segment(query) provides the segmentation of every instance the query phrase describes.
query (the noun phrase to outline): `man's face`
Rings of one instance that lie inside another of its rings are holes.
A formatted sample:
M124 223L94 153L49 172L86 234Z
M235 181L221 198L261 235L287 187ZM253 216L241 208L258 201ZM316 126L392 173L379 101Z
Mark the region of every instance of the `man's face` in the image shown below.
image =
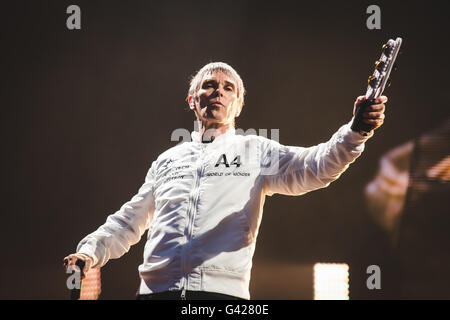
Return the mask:
M240 112L238 104L237 84L233 77L231 77L222 72L215 72L211 73L206 73L202 81L196 97L191 97L189 101L190 107L196 114L198 119L204 123L223 125L232 124L235 117L239 115Z

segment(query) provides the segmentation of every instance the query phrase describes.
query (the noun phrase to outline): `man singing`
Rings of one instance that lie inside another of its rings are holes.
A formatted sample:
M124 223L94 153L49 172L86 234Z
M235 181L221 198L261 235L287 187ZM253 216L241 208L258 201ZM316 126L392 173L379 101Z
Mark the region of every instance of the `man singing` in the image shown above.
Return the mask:
M339 177L363 151L365 142L383 122L386 97L379 97L364 115L364 122L372 126L372 130L368 133L352 131L350 122L339 129L328 142L307 148L282 145L275 141L255 135L238 135L235 131L235 119L242 112L245 91L242 79L231 66L221 62L207 64L192 78L187 99L190 109L196 114L199 130L192 133L192 141L181 143L161 154L152 164L138 193L115 213L109 216L104 224L78 244L77 252L63 259L66 266L74 265L77 259L85 261L83 276L91 267L103 267L108 260L121 257L131 246L139 241L143 233L149 228L143 263L138 267L141 280L137 299L250 299L249 284L253 256L266 195L276 194L299 195L327 186ZM354 104L353 113L365 98L360 96Z

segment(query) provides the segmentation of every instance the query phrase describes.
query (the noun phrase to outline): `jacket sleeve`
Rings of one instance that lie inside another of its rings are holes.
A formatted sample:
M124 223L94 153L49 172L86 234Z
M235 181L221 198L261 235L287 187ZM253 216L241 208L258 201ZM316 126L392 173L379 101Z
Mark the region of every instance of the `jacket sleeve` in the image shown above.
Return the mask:
M143 234L148 228L152 219L155 205L153 192L154 186L154 173L152 165L147 174L144 183L134 197L126 203L116 212L108 217L105 223L94 232L85 237L77 246L77 253L83 253L93 257L93 267L101 267L105 265L109 259L115 259L120 257L128 251L130 247L138 242Z
M264 158L263 168L264 184L264 193L270 196L275 193L289 195L300 195L316 189L327 187L330 183L338 178L348 167L353 162L360 156L364 149L364 143L373 133L369 136L364 136L357 132L352 131L350 127L352 122L342 126L331 138L328 142L307 148L301 147L284 146L274 141L270 140L262 153Z

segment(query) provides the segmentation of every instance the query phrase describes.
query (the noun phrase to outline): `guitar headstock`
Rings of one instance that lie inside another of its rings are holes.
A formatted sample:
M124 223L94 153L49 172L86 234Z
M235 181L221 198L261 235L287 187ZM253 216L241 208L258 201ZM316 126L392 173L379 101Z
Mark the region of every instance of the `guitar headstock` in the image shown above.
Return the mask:
M402 43L402 39L398 37L395 41L391 39L386 43L382 47L382 52L380 57L375 63L375 68L373 74L369 77L368 82L368 87L366 93L366 99L371 100L377 98L382 94L388 82L389 77L400 49Z
M356 111L351 127L352 130L360 133L366 135L377 126L375 125L366 123L363 115L374 102L375 99L381 96L388 82L391 71L394 67L394 63L400 50L402 42L402 38L396 38L396 40L391 39L383 45L380 58L375 63L375 70L368 80L368 85L366 93L366 100L360 103Z

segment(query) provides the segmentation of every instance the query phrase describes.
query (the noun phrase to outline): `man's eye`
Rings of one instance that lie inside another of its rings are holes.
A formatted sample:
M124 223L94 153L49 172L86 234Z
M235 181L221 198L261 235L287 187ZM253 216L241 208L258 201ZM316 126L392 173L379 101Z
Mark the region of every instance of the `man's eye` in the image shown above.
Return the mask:
M231 87L226 87L225 89L228 91L233 91L233 88Z

